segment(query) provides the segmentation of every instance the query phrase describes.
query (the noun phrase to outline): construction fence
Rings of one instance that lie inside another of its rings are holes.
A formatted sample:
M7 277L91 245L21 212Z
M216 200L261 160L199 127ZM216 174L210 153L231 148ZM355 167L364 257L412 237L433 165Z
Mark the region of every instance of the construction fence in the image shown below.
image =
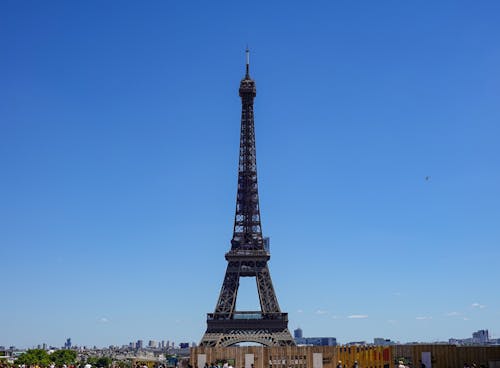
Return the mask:
M218 348L196 347L191 349L190 356L190 363L193 368L202 368L207 364L227 362L235 368L336 368L339 363L345 368L353 368L355 361L359 368L396 368L401 360L407 368L463 368L465 364L479 368L500 368L500 346L474 346L464 347L452 345L428 345L367 346L310 346L276 347L250 346Z

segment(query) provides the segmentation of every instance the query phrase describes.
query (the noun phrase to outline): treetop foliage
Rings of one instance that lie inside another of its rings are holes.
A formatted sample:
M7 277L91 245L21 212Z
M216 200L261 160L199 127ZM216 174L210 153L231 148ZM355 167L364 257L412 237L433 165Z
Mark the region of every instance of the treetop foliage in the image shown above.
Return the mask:
M59 366L74 364L76 361L77 355L76 351L70 350L59 350L55 351L51 354L48 354L46 350L40 349L32 349L28 350L17 358L16 363L18 366L23 364L27 366L33 365L37 365L41 367L46 367L52 364Z

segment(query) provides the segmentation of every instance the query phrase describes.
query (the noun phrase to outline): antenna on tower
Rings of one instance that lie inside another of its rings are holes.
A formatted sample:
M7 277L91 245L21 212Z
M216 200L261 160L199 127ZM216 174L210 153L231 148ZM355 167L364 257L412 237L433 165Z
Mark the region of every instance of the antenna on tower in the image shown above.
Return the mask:
M249 49L247 44L246 51L246 77L249 78L249 70L250 58L249 53L250 55Z

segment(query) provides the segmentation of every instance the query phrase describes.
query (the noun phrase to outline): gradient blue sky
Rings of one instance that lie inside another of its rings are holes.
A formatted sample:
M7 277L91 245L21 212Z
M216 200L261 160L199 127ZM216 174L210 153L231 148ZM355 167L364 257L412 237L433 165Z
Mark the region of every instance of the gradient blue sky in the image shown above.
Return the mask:
M306 336L336 336L341 343L383 337L404 342L469 337L474 330L489 329L493 337L500 337L500 297L497 266L500 255L500 1L272 1L146 1L5 1L0 2L0 235L2 291L0 345L32 346L43 342L60 346L68 336L78 345L122 344L141 339L198 342L206 328L205 315L214 309L226 267L224 256L230 245L235 202L240 117L239 82L244 73L244 47L251 47L251 73L257 84L255 107L260 196L264 234L271 237L271 272L282 310L289 313L291 331L300 326ZM239 309L257 308L257 293L253 280L243 279L238 300Z

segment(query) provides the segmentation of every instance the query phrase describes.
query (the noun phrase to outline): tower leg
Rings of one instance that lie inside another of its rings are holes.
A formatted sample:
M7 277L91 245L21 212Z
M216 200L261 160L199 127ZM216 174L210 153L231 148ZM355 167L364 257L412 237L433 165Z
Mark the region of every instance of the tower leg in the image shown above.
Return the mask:
M266 262L266 265L257 273L256 278L257 287L260 301L261 309L263 313L280 313L280 310L276 295L273 286L268 267Z
M239 262L229 262L227 267L226 272L221 290L217 304L215 309L215 313L219 316L223 318L229 318L234 310L236 305L236 301L239 284L239 269L240 267Z

